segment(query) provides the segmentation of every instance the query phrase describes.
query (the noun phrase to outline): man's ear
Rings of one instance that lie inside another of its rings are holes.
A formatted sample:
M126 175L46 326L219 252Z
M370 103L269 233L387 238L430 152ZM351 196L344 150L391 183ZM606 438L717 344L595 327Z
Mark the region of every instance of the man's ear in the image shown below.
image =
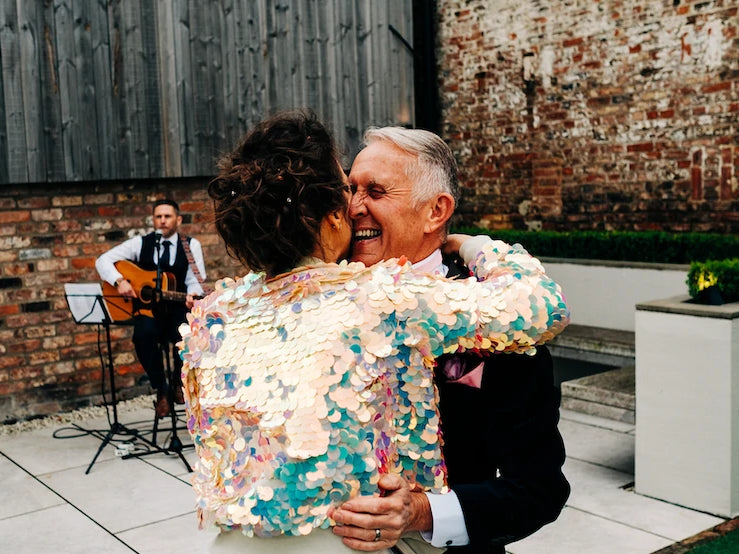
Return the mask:
M429 215L424 226L424 232L427 234L432 234L438 231L445 226L447 222L452 216L455 206L455 202L452 196L447 193L441 193L428 205Z

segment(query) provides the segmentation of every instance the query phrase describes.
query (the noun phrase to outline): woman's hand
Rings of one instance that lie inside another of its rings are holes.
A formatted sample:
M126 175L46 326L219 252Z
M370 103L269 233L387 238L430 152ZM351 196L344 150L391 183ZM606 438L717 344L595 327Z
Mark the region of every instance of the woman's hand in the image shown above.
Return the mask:
M457 255L462 244L472 236L463 234L448 234L445 242L442 246L442 253L449 255Z
M398 475L386 474L381 477L378 484L385 496L359 496L348 501L336 509L329 512L329 516L338 523L333 529L334 534L341 536L348 547L362 551L375 551L389 548L395 545L405 532L411 530L430 531L432 527L432 519L430 505L426 496L423 492L412 489L410 484Z

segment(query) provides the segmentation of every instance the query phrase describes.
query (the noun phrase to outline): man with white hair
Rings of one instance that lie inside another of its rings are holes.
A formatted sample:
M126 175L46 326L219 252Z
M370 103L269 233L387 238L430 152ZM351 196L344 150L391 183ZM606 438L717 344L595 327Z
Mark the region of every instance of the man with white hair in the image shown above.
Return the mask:
M451 493L439 496L414 490L397 475L384 475L380 481L382 496L353 498L331 514L338 524L334 530L350 548L366 551L394 548L402 553L410 550L399 538L408 531L420 531L430 545L460 552L504 552L504 545L522 538L557 518L568 496L570 488L561 470L565 457L564 446L557 428L560 396L553 382L552 359L546 347L540 346L534 356L506 354L482 358L474 354L448 356L438 360L435 379L439 392L445 457ZM356 156L349 177L354 194L349 212L354 224L353 259L370 265L385 259L406 256L416 268L449 276L469 276L469 271L441 253L458 249L458 237L447 237L449 222L458 199L457 168L452 152L440 137L427 131L388 127L371 129L364 135L366 147ZM470 241L490 240L478 236Z

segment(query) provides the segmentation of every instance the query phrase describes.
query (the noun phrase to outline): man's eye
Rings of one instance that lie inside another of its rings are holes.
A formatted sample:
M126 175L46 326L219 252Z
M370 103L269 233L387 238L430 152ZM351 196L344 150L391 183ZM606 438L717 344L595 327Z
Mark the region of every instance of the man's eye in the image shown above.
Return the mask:
M379 188L370 188L367 195L374 199L377 199L384 195L384 190Z

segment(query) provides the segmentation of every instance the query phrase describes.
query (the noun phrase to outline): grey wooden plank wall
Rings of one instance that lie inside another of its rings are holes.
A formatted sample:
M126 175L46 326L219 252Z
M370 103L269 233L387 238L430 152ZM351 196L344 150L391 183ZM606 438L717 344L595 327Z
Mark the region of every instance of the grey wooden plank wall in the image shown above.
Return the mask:
M414 113L412 37L412 0L0 0L0 184L141 178L212 176L216 159L233 145L251 124L279 108L310 107L330 126L349 157L357 151L363 129L370 125L413 125Z

